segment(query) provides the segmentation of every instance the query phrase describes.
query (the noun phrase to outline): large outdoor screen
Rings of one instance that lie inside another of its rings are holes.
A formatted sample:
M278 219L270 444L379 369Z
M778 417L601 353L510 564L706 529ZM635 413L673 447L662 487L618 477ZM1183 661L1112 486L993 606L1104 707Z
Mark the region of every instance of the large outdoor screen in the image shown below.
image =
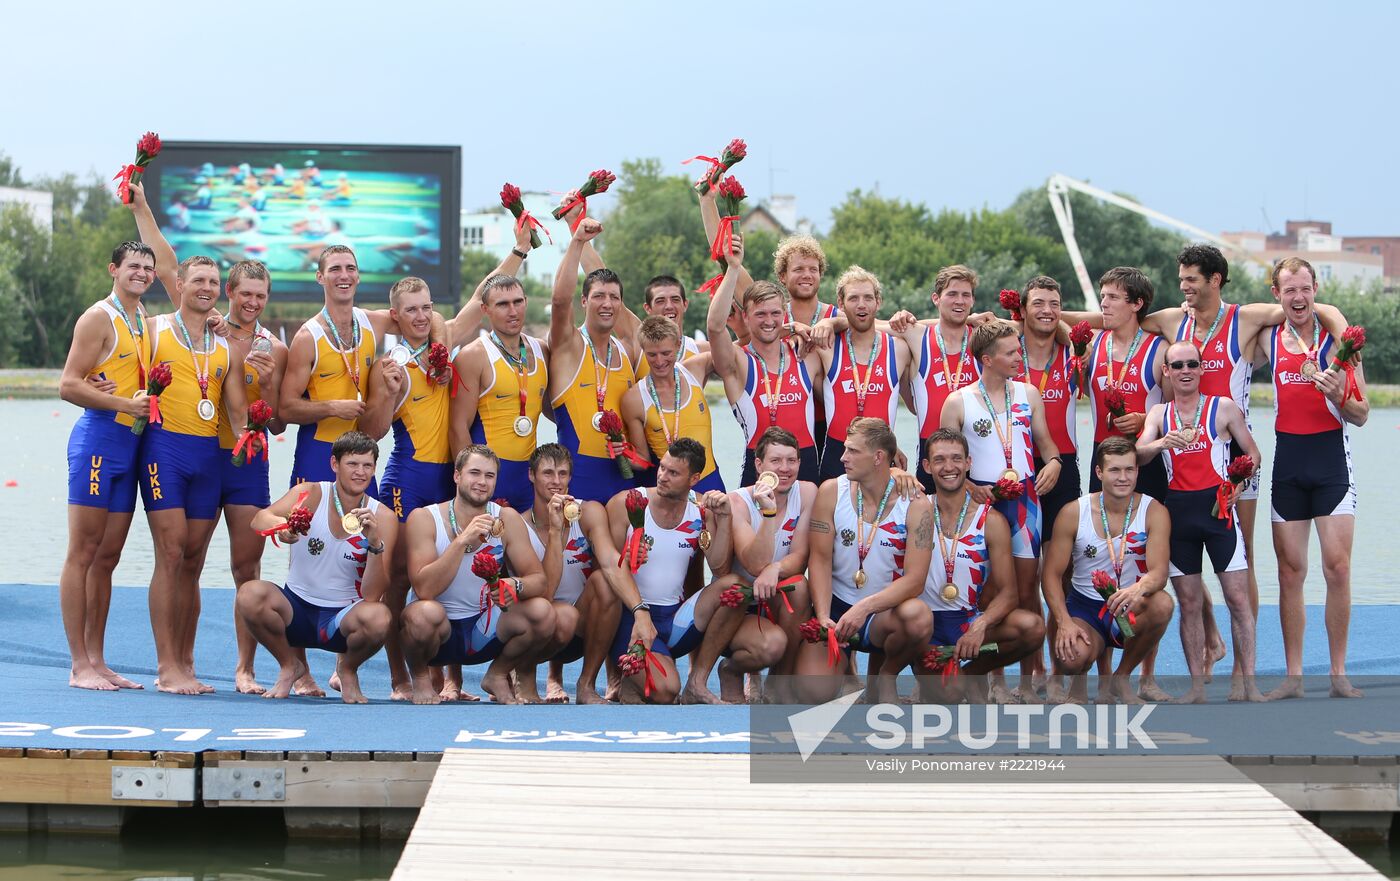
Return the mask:
M427 280L437 302L456 302L459 295L460 147L331 145L168 141L145 177L148 196L164 233L181 260L198 253L214 257L224 269L243 259L260 259L272 273L274 299L319 300L323 294L315 278L318 257L327 246L343 243L354 248L361 275L359 300L385 301L390 285L407 274Z

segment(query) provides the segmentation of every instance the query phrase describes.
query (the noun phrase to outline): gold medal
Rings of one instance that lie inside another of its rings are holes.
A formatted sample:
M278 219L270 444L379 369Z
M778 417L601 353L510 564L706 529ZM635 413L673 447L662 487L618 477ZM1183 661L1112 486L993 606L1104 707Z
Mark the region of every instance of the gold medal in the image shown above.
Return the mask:
M856 588L859 589L863 588L867 581L868 576L863 569L858 569L854 576L854 583Z
M562 512L565 519L571 523L579 521L581 512L579 504L571 500L563 506Z
M534 425L528 416L520 416L515 419L513 428L518 437L527 437L534 432Z
M602 411L594 413L591 419L591 424L593 429L598 432L602 433Z
M702 551L706 551L710 548L712 540L711 534L708 530L702 529L698 537L698 543L699 547Z
M1317 362L1310 358L1303 361L1300 368L1300 372L1304 377L1309 378L1313 377L1319 370Z
M504 528L504 524L502 519L498 517L493 520L490 533L493 537L498 537L502 535Z
M779 483L779 479L775 472L769 471L765 471L758 475L756 482L756 487L765 487L771 489L776 489Z
M216 413L216 408L212 400L206 398L202 398L197 405L197 411L200 418L206 421L211 421L215 419Z
M1014 469L1008 468L1002 472L1001 479L1008 479L1017 483L1021 482L1019 473Z
M959 589L953 583L946 583L941 590L941 595L944 600L951 602L957 599L959 595Z
M342 528L349 534L355 534L361 531L362 525L359 517L352 512L342 516Z

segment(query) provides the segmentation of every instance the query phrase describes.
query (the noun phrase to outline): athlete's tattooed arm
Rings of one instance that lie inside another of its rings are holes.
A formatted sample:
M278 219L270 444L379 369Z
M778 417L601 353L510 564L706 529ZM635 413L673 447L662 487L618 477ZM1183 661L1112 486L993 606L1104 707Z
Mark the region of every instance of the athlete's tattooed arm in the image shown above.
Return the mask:
M825 520L814 519L810 522L809 527L810 531L824 533L831 533L831 524Z

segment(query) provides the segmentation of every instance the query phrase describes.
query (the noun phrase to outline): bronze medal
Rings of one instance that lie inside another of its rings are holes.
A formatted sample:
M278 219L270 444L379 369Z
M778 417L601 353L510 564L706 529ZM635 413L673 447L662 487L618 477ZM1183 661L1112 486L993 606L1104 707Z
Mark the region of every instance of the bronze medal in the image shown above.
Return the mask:
M854 576L854 583L856 588L859 589L863 588L867 581L867 575L863 569L858 569Z
M1186 443L1191 444L1195 439L1197 430L1195 426L1185 426L1179 430Z
M1304 377L1309 378L1313 377L1319 370L1317 362L1311 358L1303 361L1300 368L1300 372Z
M941 595L944 600L951 602L957 599L959 595L959 589L953 583L946 583L941 590Z
M601 433L602 429L601 425L602 421L602 411L594 413L591 419L592 428L596 431Z
M493 537L498 537L502 535L504 528L504 524L502 519L498 517L493 520L490 533Z
M702 551L706 551L710 548L712 540L711 534L708 530L702 529L698 537L698 543L699 547Z
M516 418L513 425L514 431L519 437L529 437L534 431L534 424L530 418L522 415Z
M362 525L359 517L352 512L342 516L342 527L347 534L356 534L361 531Z

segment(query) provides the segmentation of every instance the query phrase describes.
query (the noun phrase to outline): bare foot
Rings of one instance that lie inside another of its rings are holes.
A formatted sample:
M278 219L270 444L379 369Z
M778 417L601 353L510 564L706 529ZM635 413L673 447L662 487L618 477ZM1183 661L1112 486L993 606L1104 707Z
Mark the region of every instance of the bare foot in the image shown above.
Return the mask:
M95 669L109 682L120 689L126 689L143 690L144 686L129 679L117 673L104 664L95 666Z
M592 683L579 682L576 687L577 702L579 705L592 704L605 704L609 702L603 696L599 695L595 687Z
M1147 702L1171 702L1174 700L1171 695L1164 691L1154 680L1142 679L1139 684L1137 695Z
M1062 683L1058 682L1058 676L1046 682L1046 702L1051 703L1058 704L1066 702L1068 695Z
M1222 637L1216 632L1211 643L1203 649L1205 672L1205 683L1209 684L1213 678L1213 666L1225 657L1227 649Z
M236 693L247 694L261 694L265 693L266 689L258 683L252 670L246 669L237 669L235 672L235 689Z
M341 678L337 664L337 669L331 676L328 681L328 687L332 690L338 692L342 692Z
M683 704L722 704L728 702L713 694L704 683L699 683L689 679L679 697L679 702Z
M1232 676L1229 700L1239 702L1262 702L1269 699L1258 690L1254 677L1237 676Z
M1302 676L1288 676L1282 684L1267 694L1267 699L1271 701L1295 699L1300 699L1305 697Z
M393 685L391 689L390 701L413 701L415 686L410 682Z
M570 698L562 683L551 678L547 682L546 692L544 698L544 703L569 703Z
M1003 705L1019 703L1017 695L1010 690L1006 685L1004 680L1000 680L993 683L990 690L990 699L997 704Z
M298 664L302 672L295 681L292 691L296 696L313 697L326 697L326 692L318 686L314 678L305 666Z
M179 672L167 676L163 674L156 680L156 686L159 691L175 694L192 695L197 695L205 693L205 686L192 676L183 672Z
M70 672L69 687L105 691L117 691L120 687L110 681L98 671L88 668L80 672L76 670Z
M458 683L453 682L449 679L443 685L440 691L440 699L445 702L476 702L480 701L480 697L474 694L463 691Z
M347 704L367 704L368 700L361 690L358 678L358 673L347 670L343 675L339 675L338 690L342 696L342 701Z
M430 676L425 673L421 676L415 676L412 681L412 688L411 699L414 704L427 705L439 704L442 699L437 689L434 688Z
M610 674L603 696L606 702L616 702L620 700L622 689L622 683L620 677L616 682L612 679Z
M1331 677L1329 696L1333 698L1361 698L1365 695L1363 691L1353 686L1345 674L1336 674Z
M293 693L294 687L304 677L308 675L305 665L296 659L293 666L289 668L284 667L280 671L277 679L272 687L263 693L264 698L282 699Z
M1172 703L1179 704L1202 704L1206 703L1206 699L1203 684L1199 685L1195 685L1185 694L1177 698L1171 700Z
M1110 691L1120 703L1131 705L1138 705L1147 703L1144 699L1134 692L1127 676L1117 677L1110 678Z
M517 704L522 703L515 694L508 677L502 673L493 674L489 672L482 678L482 689L489 694L495 702L502 704Z
M1033 686L1029 685L1023 685L1016 690L1017 703L1028 704L1040 704L1044 702L1042 698L1038 695Z
M734 670L732 664L725 658L720 663L718 669L718 676L721 688L719 701L726 703L743 703L746 697L744 675ZM682 694L682 703L688 702Z

